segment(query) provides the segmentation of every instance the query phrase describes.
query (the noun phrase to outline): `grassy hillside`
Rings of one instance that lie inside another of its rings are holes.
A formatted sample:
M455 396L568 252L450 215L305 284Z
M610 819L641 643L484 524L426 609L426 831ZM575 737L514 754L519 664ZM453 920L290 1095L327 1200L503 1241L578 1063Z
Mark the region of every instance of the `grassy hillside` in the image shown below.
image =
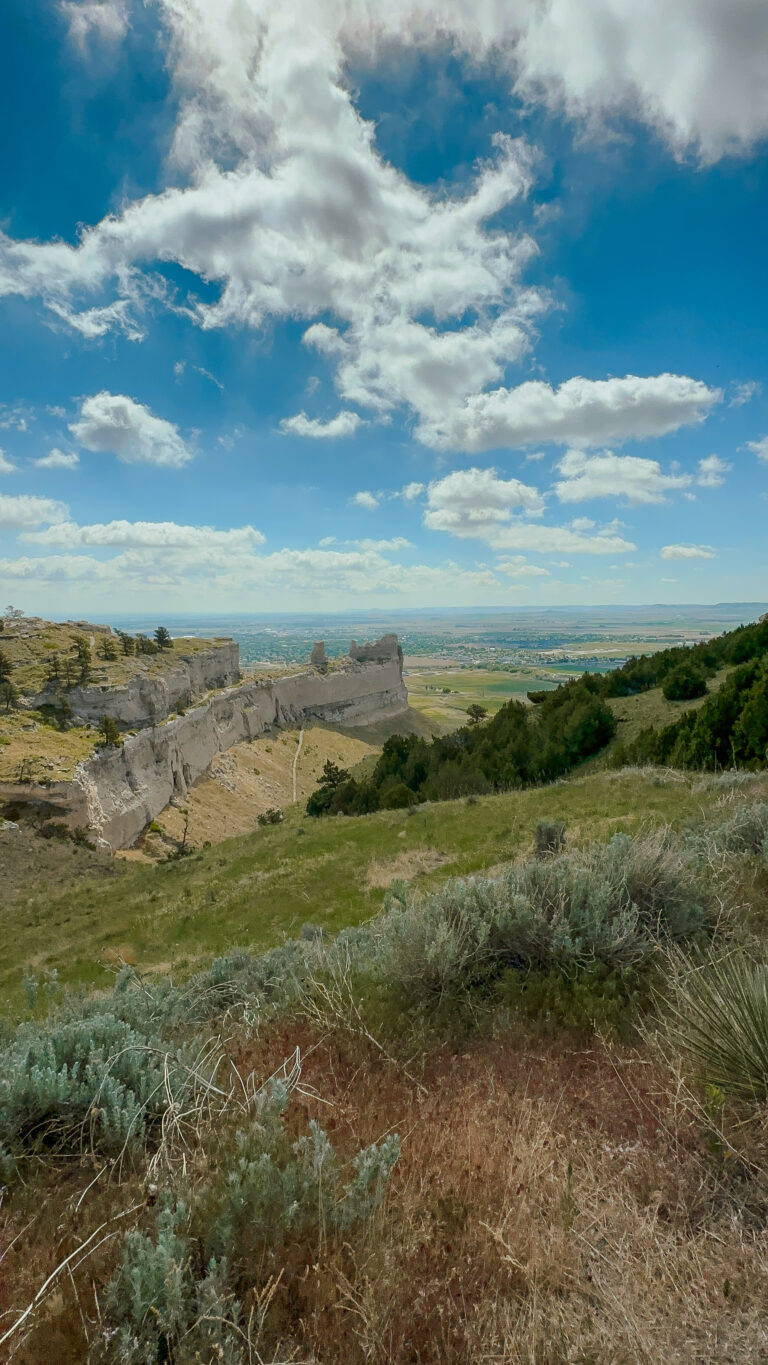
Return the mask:
M381 906L384 888L397 877L431 887L448 877L485 869L530 853L535 826L541 818L565 821L572 843L608 836L617 830L634 831L649 822L681 823L723 798L724 789L711 780L632 771L601 772L542 788L466 800L427 804L411 815L399 810L355 818L307 819L299 805L287 809L283 824L233 839L175 862L156 864L117 863L115 876L35 883L26 866L18 893L4 905L0 1000L14 1009L21 1002L21 973L26 966L39 974L55 968L63 981L107 984L110 968L122 957L146 970L187 972L234 945L267 947L311 922L333 931L368 918ZM9 836L0 836L0 858L9 858Z

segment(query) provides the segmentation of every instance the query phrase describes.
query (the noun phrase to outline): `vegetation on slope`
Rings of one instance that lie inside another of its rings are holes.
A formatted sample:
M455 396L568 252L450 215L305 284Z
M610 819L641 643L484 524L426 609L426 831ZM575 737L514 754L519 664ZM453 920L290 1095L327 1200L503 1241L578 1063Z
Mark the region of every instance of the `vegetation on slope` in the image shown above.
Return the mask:
M380 809L398 809L420 802L515 788L554 780L606 745L616 729L611 709L589 689L584 679L546 693L533 714L522 703L511 701L484 725L473 722L453 733L428 742L418 737L393 737L384 744L383 753L369 779L360 781L332 765L327 765L321 786L310 798L307 808L309 815L364 814Z
M743 915L745 888L768 883L768 804L734 798L733 791L759 790L759 780L718 791L725 804L677 835L666 829L547 853L480 878L455 880L422 898L395 886L381 916L332 938L308 933L260 956L232 951L183 986L123 970L109 995L66 997L7 1037L0 1066L0 1140L8 1191L3 1213L7 1298L0 1339L19 1361L197 1365L267 1361L432 1362L477 1359L613 1362L657 1357L758 1359L764 1338L761 1290L768 1191L760 1115L768 1049L752 1048L753 1090L730 1067L748 1039L768 1037L768 996L747 969L722 970L721 956L745 963L764 943ZM715 1022L721 1054L696 1045L705 981L721 1008ZM650 1039L639 1051L582 1039L594 1028Z

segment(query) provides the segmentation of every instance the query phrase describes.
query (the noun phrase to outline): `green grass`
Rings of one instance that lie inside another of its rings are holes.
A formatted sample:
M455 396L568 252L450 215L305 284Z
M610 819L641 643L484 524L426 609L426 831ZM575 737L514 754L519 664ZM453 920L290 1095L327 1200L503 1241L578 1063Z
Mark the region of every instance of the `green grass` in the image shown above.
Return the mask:
M105 961L124 955L145 970L172 970L181 976L235 945L264 949L311 921L332 932L370 917L381 906L384 882L399 875L430 887L450 876L475 872L531 853L535 826L541 817L565 821L570 844L608 836L619 829L631 832L648 822L680 823L714 801L719 793L703 788L697 778L667 778L634 770L626 773L597 772L546 788L420 807L410 818L403 812L381 812L367 817L309 820L299 806L288 808L283 824L224 842L178 862L157 865L126 862L120 875L106 879L85 877L58 888L50 884L30 885L25 895L4 909L0 1007L14 1014L23 1005L22 972L25 967L39 974L55 968L63 982L101 985L111 980Z
M411 706L429 718L454 727L466 722L467 707L474 702L484 706L490 715L495 714L511 697L523 701L529 689L534 690L556 686L561 679L551 679L546 671L532 669L518 672L477 669L457 669L438 672L425 671L408 673L405 678Z
M664 696L660 686L634 696L626 697L608 698L608 702L617 720L616 740L624 744L630 743L647 727L661 728L678 720L685 710L696 710L703 705L709 695L719 689L733 670L731 666L720 669L708 682L706 695L693 700L683 701L669 701Z

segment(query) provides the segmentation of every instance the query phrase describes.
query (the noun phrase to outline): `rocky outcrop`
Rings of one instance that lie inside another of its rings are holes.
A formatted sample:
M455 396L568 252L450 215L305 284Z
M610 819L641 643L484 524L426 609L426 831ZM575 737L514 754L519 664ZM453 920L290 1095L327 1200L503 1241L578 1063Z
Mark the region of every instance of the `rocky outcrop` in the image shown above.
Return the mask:
M71 825L86 825L101 845L116 849L130 846L150 821L174 798L184 798L189 787L206 771L215 756L240 741L256 737L273 727L303 725L312 720L353 727L396 716L407 711L407 693L403 682L401 655L396 637L386 637L395 641L395 651L388 645L379 661L350 661L346 667L323 675L313 670L267 682L253 682L230 688L181 716L127 738L120 748L104 749L78 765L70 788L67 818Z
M137 663L137 673L125 684L105 686L89 685L68 689L65 695L72 712L80 720L97 725L104 715L112 716L121 730L140 729L161 723L180 706L188 706L208 692L230 686L239 680L239 648L233 640L182 656L163 672L151 671L152 665ZM33 700L36 706L56 702L57 696L51 689L47 689Z
M396 634L385 634L377 641L372 643L367 642L359 647L353 638L349 651L349 657L358 662L378 662L382 663L391 660L398 661L402 671L403 653Z
M318 641L314 643L310 658L311 666L321 669L327 668L328 662L324 641Z

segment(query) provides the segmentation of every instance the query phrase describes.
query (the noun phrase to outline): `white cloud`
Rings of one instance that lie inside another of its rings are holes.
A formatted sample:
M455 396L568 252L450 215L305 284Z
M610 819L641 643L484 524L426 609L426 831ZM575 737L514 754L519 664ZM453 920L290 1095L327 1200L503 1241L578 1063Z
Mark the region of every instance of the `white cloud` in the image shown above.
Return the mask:
M495 566L496 570L514 578L537 577L550 577L549 571L545 568L527 563L523 556L516 556L510 559L499 560Z
M729 406L734 407L742 406L749 402L754 397L760 393L762 386L758 381L736 382L731 386L732 390L729 402Z
M265 536L250 525L223 531L208 527L181 525L171 522L131 522L118 520L106 524L78 525L73 522L58 522L41 532L29 532L19 537L24 541L70 548L81 547L111 547L167 549L212 549L230 551L250 549L265 543Z
M71 470L79 466L79 457L75 452L67 453L55 447L50 450L48 454L33 461L34 465L39 468L47 468Z
M716 552L713 547L704 545L686 544L670 544L661 548L661 557L666 560L681 561L696 559L710 560L716 558Z
M494 469L471 468L457 471L429 484L424 522L429 529L452 532L452 534L484 536L510 520L513 513L521 510L538 515L543 509L543 500L538 490L515 479L501 480Z
M374 551L379 553L394 552L403 549L411 549L415 547L406 537L396 536L386 539L372 539L368 538L352 541L346 543L353 544L364 551Z
M15 429L21 432L26 432L30 421L34 419L34 413L28 408L21 404L9 405L0 403L0 429Z
M0 494L0 529L25 529L60 521L68 515L68 508L60 502L45 498L29 495L8 496Z
M127 8L123 0L73 0L63 0L59 7L68 24L69 38L82 49L86 46L90 37L94 36L105 42L116 42L122 39L127 31L129 24Z
M362 418L355 412L342 410L332 419L326 422L308 417L304 411L294 416L280 421L280 429L283 433L318 439L327 438L341 438L353 435L364 423Z
M703 421L712 405L720 400L723 393L685 376L667 374L644 378L636 376L594 381L575 376L556 389L542 381L529 381L512 389L502 388L469 396L461 406L430 422L423 422L415 434L428 444L440 449L455 449L473 453L501 447L518 447L543 441L580 446L595 446L605 442L665 435L685 425Z
M517 550L522 552L615 554L634 549L634 545L617 534L616 525L604 528L594 536L569 528L534 524L514 517L522 511L537 514L543 509L543 500L538 492L514 479L502 481L493 470L470 469L456 472L429 484L424 522L429 529L443 531L462 539L481 539L497 550Z
M356 493L351 500L352 504L367 510L374 510L380 506L380 497L367 490L363 490Z
M665 501L668 493L688 487L693 482L690 475L665 474L657 461L633 456L619 456L609 451L587 456L582 450L568 450L556 467L564 478L554 484L554 491L561 502L571 503L607 497L620 498L631 504L656 504Z
M591 518L585 517L579 517L572 520L570 524L573 529L577 531L587 531L593 529L596 523Z
M747 442L747 449L753 453L762 461L768 462L768 434L760 439L752 442Z
M702 487L716 488L722 486L725 481L724 476L732 469L732 465L713 454L699 460L699 474L696 482Z
M425 492L426 488L425 484L419 482L413 481L404 486L400 494L404 501L409 502L413 502Z
M156 416L145 406L126 396L103 391L82 401L79 418L68 426L73 438L91 452L115 454L124 463L146 463L175 468L181 467L192 458L192 453L185 444L176 426L167 420Z
M17 466L10 460L6 456L2 449L0 449L0 474L7 474L17 472Z
M768 82L762 82L763 0L730 0L727 24L711 0L681 0L671 19L666 0L560 0L480 0L397 0L375 7L367 0L189 0L158 0L169 33L168 61L178 113L167 189L132 202L81 233L77 243L0 240L0 292L40 299L59 319L95 340L114 328L140 339L140 315L150 303L166 303L204 328L263 325L270 317L305 320L305 340L329 359L344 403L365 406L382 417L403 406L417 415L416 437L435 448L478 451L545 441L584 445L656 435L702 419L719 394L691 378L675 376L597 380L574 378L555 391L539 381L506 388L506 369L529 350L537 320L552 304L545 292L524 284L524 270L537 248L528 235L498 226L498 214L527 195L536 160L524 143L502 134L466 189L453 193L417 185L380 156L373 127L356 110L348 70L376 60L378 45L449 46L473 62L490 61L527 95L579 117L626 109L641 115L678 147L698 145L706 155L751 142L768 123ZM74 36L120 36L128 20L123 0L89 0L65 8ZM173 261L220 291L212 301L194 290L173 292L153 267ZM283 429L310 436L346 435L354 415L347 407L328 424L297 414Z

